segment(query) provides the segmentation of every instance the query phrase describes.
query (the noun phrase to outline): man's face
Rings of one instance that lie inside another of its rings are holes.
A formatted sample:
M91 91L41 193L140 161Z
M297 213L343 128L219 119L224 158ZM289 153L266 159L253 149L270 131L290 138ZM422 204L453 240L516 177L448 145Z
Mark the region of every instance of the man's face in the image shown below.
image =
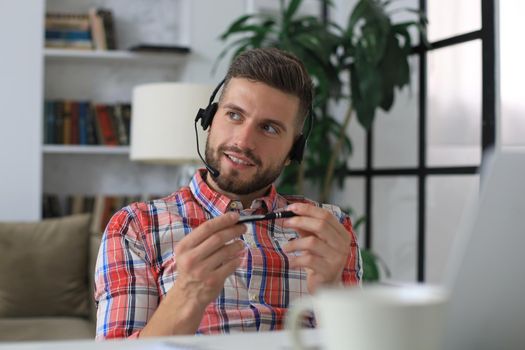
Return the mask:
M253 193L263 189L275 181L283 169L289 162L288 156L297 133L296 119L298 114L299 104L299 98L259 82L255 82L241 78L232 78L228 84L220 102L207 138L205 157L207 162L220 171L220 175L213 180L221 190L233 194L244 195Z

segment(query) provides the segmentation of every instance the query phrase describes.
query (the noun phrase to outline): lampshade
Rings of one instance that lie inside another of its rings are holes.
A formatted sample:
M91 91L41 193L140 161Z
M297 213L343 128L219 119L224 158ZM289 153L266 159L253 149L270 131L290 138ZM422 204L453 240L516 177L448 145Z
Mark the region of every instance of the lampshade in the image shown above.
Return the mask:
M166 164L178 164L199 161L194 128L194 120L198 110L206 107L214 87L209 85L182 83L154 83L136 86L133 90L132 104L130 160ZM198 123L199 141L202 153L206 140L206 134Z

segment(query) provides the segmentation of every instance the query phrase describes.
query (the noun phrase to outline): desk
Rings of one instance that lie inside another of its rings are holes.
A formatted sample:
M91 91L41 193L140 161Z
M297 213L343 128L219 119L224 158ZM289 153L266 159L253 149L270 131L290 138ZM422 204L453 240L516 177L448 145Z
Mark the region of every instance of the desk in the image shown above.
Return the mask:
M289 335L287 331L275 331L273 332L266 332L236 333L228 335L200 336L179 336L133 340L96 341L92 340L60 341L30 342L4 343L0 343L0 350L110 350L230 350L242 349L257 350L268 350L272 349L283 350L287 350L291 349ZM319 348L319 333L317 329L304 329L302 334L306 344L313 350Z

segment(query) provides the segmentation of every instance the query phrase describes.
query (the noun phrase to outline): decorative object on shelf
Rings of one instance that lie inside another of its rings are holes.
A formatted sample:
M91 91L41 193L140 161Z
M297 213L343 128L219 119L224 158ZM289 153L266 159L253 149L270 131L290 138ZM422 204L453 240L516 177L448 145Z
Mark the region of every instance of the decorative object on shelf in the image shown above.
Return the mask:
M129 48L129 51L135 52L154 53L172 53L187 54L191 52L190 47L171 45L166 45L144 44L138 44Z
M136 86L133 91L130 160L162 164L172 164L195 163L199 161L194 126L194 119L199 108L206 106L213 90L213 86L207 85L184 83L155 83ZM200 130L199 138L202 146L206 137L205 131Z

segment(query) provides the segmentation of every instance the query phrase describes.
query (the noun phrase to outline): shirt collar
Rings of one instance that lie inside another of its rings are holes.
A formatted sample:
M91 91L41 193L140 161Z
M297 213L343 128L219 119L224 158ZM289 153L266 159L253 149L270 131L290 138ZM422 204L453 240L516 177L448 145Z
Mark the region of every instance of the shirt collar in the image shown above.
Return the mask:
M197 170L190 183L190 189L195 198L200 205L214 217L224 214L229 210L230 206L233 201L227 196L216 191L209 186L204 179L208 170L203 168ZM278 208L278 204L283 202L278 200L280 196L278 194L273 183L267 195L254 200L251 207L259 207L267 212L272 211Z

